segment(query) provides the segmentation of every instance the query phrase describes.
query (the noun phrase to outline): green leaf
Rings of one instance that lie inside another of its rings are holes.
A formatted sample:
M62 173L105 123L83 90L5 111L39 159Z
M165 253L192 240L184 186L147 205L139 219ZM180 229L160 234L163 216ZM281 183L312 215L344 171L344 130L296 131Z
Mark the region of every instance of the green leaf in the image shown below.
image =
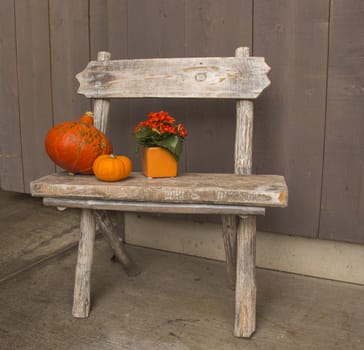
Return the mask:
M158 145L170 151L177 161L178 161L182 152L182 143L180 139L177 135L173 135L169 137L168 138L157 142Z
M156 134L154 131L147 127L141 127L138 132L133 134L137 144L146 147L153 147L157 146L162 147L170 151L174 158L178 161L182 152L182 142L181 138L177 135L163 134L164 135Z

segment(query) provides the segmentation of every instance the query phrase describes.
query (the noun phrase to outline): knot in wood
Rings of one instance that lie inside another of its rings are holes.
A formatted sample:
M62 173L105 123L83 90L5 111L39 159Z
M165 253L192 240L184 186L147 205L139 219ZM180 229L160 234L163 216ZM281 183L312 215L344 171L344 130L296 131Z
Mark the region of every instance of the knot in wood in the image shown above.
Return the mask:
M197 75L196 73L195 80L198 81L202 81L206 80L207 76L207 74L205 73L198 73Z

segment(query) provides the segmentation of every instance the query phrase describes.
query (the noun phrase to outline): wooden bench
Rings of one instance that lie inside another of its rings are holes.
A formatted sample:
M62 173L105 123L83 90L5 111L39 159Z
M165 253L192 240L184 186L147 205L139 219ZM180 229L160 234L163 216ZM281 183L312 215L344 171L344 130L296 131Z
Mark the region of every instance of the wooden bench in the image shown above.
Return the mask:
M266 207L283 207L287 206L288 192L284 177L275 175L252 175L252 151L253 101L270 83L267 74L269 69L263 58L250 57L248 48L237 48L234 57L216 58L212 57L196 58L113 60L108 52L99 52L97 61L91 61L83 72L76 75L80 83L79 93L94 99L94 119L96 127L106 133L109 113L110 98L183 98L228 99L236 100L235 174L186 173L173 178L151 179L134 172L127 180L111 183L98 181L94 176L80 175L70 176L64 172L43 177L30 183L32 196L44 197L44 205L81 208L80 238L76 271L73 310L73 317L88 317L90 305L90 281L96 221L107 238L116 256L128 273L133 274L135 266L125 251L123 243L109 216L110 211L133 212L207 214L222 214L222 230L225 247L228 274L235 285L235 320L234 335L240 337L250 337L255 330L256 298L255 267L255 255L256 215L263 215Z

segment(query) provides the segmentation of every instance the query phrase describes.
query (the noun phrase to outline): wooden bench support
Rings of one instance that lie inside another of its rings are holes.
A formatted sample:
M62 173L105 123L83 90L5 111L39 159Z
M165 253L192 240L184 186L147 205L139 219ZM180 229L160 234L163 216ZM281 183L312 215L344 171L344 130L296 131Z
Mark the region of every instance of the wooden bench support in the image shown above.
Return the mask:
M114 253L114 255L118 261L122 266L124 270L128 276L137 276L140 272L139 270L127 253L125 248L125 244L121 237L118 233L111 219L110 215L107 211L101 210L94 210L93 213L98 224L106 240L109 244Z
M234 335L238 337L250 337L255 330L256 324L256 291L255 268L256 229L256 220L255 216L249 216L247 217L240 217L237 230L237 262L236 279L235 302L235 320Z
M236 219L237 219L236 215L222 215L222 229L224 245L225 250L226 262L226 266L229 282L232 289L235 289L236 277L236 242L237 232L236 234L237 228Z
M88 209L82 209L81 213L80 232L80 237L78 249L78 254L75 275L74 297L72 313L73 317L80 318L88 317L90 308L90 298L91 276L91 272L93 257L93 252L95 237L95 220L92 211Z
M182 203L161 203L143 202L123 201L113 200L91 199L54 198L43 198L43 204L47 206L65 207L74 208L83 208L105 210L110 210L130 212L159 213L168 214L219 214L250 215L265 215L265 208L261 207L230 205L214 205Z

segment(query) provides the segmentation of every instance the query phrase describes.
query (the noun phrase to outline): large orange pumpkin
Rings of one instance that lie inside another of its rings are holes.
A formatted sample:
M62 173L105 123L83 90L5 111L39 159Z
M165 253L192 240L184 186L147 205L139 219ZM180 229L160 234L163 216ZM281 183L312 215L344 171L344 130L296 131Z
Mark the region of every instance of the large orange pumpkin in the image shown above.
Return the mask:
M93 126L92 112L87 112L77 121L67 121L56 126L49 130L45 142L45 147L48 155L57 165L71 173L92 174L92 167L93 163L97 157L103 154L109 154L113 151L111 145L107 137L100 131Z

